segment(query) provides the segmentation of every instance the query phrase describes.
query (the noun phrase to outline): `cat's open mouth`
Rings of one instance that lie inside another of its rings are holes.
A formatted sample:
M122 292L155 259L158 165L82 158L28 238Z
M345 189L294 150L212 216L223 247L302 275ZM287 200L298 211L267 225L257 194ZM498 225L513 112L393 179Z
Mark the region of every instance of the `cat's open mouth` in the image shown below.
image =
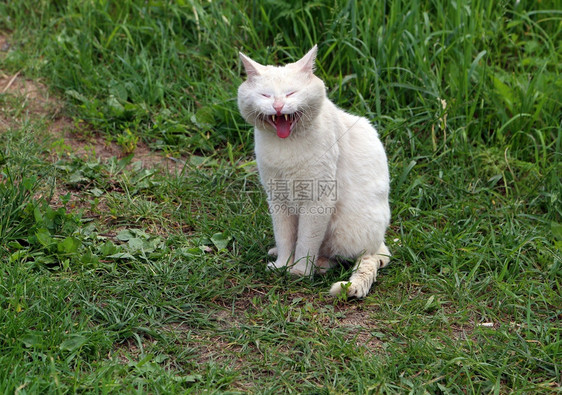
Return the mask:
M266 115L265 120L275 128L277 133L278 137L283 138L287 138L300 118L302 113L298 111L292 114L270 115Z

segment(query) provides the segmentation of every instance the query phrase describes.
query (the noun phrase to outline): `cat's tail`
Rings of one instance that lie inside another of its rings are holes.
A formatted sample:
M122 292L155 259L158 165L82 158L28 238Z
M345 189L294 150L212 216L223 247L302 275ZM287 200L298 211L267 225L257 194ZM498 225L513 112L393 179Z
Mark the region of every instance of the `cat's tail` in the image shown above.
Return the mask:
M353 273L348 281L342 281L334 283L329 291L332 296L337 296L346 291L348 297L364 298L367 295L374 281L376 280L378 269L384 267L389 263L391 254L385 244L383 243L376 254L368 255L364 255L356 262Z

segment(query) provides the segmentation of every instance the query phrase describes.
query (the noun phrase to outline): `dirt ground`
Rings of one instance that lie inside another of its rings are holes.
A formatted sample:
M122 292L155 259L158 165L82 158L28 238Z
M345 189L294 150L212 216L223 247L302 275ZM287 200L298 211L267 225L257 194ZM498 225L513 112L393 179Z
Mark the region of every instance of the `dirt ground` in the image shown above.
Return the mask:
M0 120L0 134L6 130L20 127L27 121L42 121L46 122L47 137L54 142L62 139L66 150L70 153L81 157L90 156L94 153L96 157L103 159L125 156L120 147L115 143L95 131L89 130L87 125L78 124L65 114L65 102L48 91L47 86L40 81L28 79L20 71L12 74L3 71L0 65ZM133 161L141 161L144 167L150 168L157 166L177 171L183 165L182 161L173 158L169 158L150 150L146 144L139 142L134 152ZM0 34L0 62L10 48L9 37Z

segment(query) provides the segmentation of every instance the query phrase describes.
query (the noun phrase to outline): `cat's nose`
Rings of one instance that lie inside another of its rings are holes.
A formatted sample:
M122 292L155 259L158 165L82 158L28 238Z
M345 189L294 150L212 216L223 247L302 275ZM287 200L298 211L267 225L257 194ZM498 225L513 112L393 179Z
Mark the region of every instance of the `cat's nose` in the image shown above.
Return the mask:
M274 103L272 105L273 107L277 113L277 115L280 115L285 103L278 101L274 101Z

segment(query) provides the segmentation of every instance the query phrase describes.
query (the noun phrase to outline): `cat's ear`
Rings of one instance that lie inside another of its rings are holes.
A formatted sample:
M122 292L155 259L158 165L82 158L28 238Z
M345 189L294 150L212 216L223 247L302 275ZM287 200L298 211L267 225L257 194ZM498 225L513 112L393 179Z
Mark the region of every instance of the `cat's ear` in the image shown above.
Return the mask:
M300 60L295 63L295 66L301 71L311 74L315 71L315 61L317 53L317 45L315 44L311 50L306 54Z
M247 56L245 55L241 52L239 52L239 55L242 62L244 66L246 73L248 77L252 77L260 75L260 69L264 68L264 66L254 61Z

